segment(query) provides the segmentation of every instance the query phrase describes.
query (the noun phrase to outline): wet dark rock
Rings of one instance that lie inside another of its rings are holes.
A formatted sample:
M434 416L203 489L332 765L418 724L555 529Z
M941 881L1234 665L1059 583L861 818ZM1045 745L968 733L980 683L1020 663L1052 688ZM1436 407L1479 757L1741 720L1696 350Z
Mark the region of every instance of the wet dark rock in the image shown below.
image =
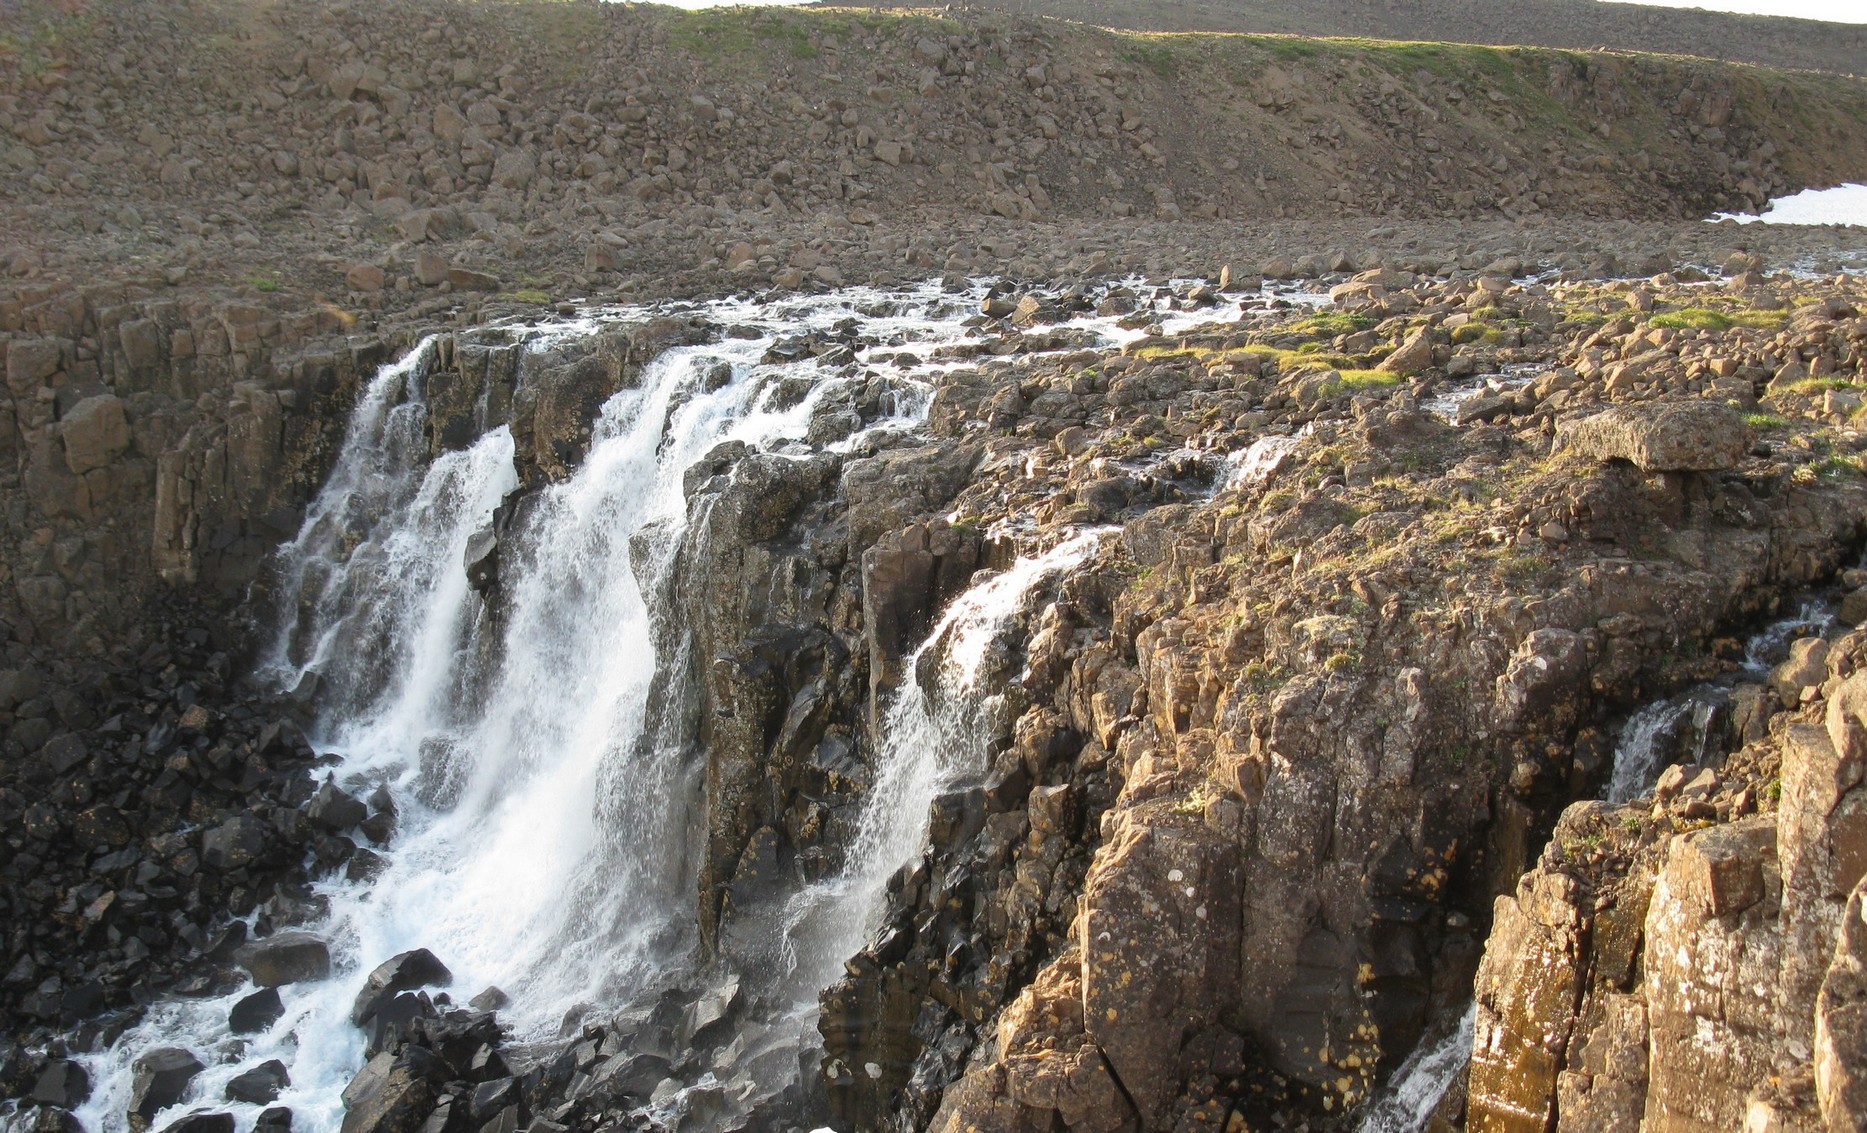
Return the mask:
M86 1133L83 1125L76 1115L65 1109L56 1106L42 1105L35 1110L28 1121L16 1123L11 1127L21 1133Z
M272 1106L262 1112L256 1122L255 1129L259 1133L289 1133L293 1123L293 1112L289 1107Z
M353 1005L351 1016L352 1023L360 1026L368 1022L380 1007L394 997L395 993L424 987L446 987L452 983L452 972L430 951L424 948L401 953L378 965L368 976Z
M260 987L274 987L326 978L331 971L331 960L328 946L321 940L307 933L286 932L249 944L239 950L237 960Z
M448 1067L432 1051L411 1044L398 1053L383 1052L373 1056L342 1093L346 1109L341 1128L343 1133L416 1133L434 1110L439 1089L448 1077Z
M375 1003L364 1029L368 1036L366 1051L371 1056L381 1051L392 1050L405 1040L415 1035L414 1025L417 1021L432 1018L436 1013L434 1005L425 993L403 993L394 994L386 1000Z
M639 1053L623 1057L612 1058L602 1063L591 1075L585 1090L589 1093L612 1098L631 1097L645 1099L670 1072L671 1064L668 1059L654 1054Z
M469 585L475 592L485 593L497 582L500 544L498 537L490 525L475 532L469 536L464 552L463 563Z
M202 837L201 859L204 864L212 868L223 870L239 869L256 861L267 849L269 832L266 824L251 815L241 814L228 819L205 833Z
M478 1011L495 1011L510 1003L510 997L497 986L489 986L469 1000L469 1006Z
M225 1097L229 1100L263 1105L276 1099L282 1090L290 1084L289 1072L280 1060L268 1060L239 1074L228 1082L225 1088Z
M509 1107L516 1106L522 1096L518 1078L505 1077L479 1084L472 1092L469 1109L469 1120L475 1125L482 1125Z
M181 1101L193 1080L204 1068L204 1064L190 1051L180 1048L160 1048L141 1055L134 1063L129 1112L144 1119L152 1119L156 1113Z
M159 1133L232 1133L235 1128L235 1118L229 1113L197 1113L188 1114L163 1128Z
M241 999L229 1011L229 1030L235 1034L250 1034L267 1031L284 1013L283 1003L276 986L263 988Z
M33 1086L30 1096L31 1100L41 1105L74 1110L90 1097L91 1085L88 1074L80 1063L56 1057L50 1061Z
M326 781L316 792L306 810L307 815L311 820L332 833L342 833L355 827L366 818L368 811L364 803L336 786L334 782Z

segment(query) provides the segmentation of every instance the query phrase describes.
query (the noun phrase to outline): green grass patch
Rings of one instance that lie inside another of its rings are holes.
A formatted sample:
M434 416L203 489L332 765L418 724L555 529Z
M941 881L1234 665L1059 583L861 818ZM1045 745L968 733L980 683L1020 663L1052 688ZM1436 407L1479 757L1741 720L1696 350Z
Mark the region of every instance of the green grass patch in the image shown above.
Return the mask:
M519 289L505 293L504 297L513 301L518 302L539 305L546 305L551 303L551 296L543 290L531 289Z
M1864 472L1859 458L1831 455L1809 466L1817 478L1828 480L1856 480L1867 478L1867 472Z
M1342 388L1351 391L1362 391L1392 387L1398 384L1401 379L1399 375L1389 372L1372 369L1359 369L1351 368L1337 371Z
M1360 332L1375 326L1375 320L1365 315L1343 312L1328 312L1309 317L1289 326L1288 332L1329 337Z
M671 45L692 55L709 59L756 56L775 51L799 60L815 58L819 52L811 42L812 29L802 18L782 11L758 12L732 7L669 12L668 34Z
M1650 325L1668 329L1687 329L1721 331L1729 329L1732 324L1730 317L1723 312L1703 307L1697 307L1656 314L1649 319Z
M1789 422L1776 414L1764 412L1751 412L1744 415L1745 422L1753 430L1759 432L1774 432L1783 430L1789 427Z
M1828 392L1860 391L1867 388L1858 383L1838 378L1821 377L1801 379L1787 386L1788 391L1806 396L1813 396Z
M277 293L282 287L278 280L265 276L255 276L248 280L249 285L259 291L266 293Z
M1784 312L1716 308L1707 306L1678 309L1653 315L1648 321L1651 326L1670 329L1689 329L1721 332L1737 327L1768 330L1780 329L1788 323L1790 317Z

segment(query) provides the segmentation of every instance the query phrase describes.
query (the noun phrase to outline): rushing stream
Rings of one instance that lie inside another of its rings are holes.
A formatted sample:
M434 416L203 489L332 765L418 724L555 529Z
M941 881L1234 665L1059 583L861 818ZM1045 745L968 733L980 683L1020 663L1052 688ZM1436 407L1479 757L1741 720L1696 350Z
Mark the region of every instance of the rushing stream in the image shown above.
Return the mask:
M581 463L567 479L534 492L499 543L503 615L491 618L462 567L468 544L517 484L514 438L502 424L463 448L431 457L427 383L440 347L431 339L380 371L360 397L333 474L278 563L284 613L264 673L280 689L316 690L315 745L339 757L332 775L350 793L393 806L396 830L375 874L333 875L314 886L324 910L306 927L331 945L332 975L280 988L285 1015L259 1035L230 1036L227 1012L252 986L219 997L161 1000L112 1048L86 1058L97 1089L78 1115L90 1130L124 1130L136 1058L157 1048L185 1047L207 1065L181 1102L153 1116L156 1130L195 1109L230 1113L245 1131L265 1107L222 1100L228 1081L261 1061L279 1059L291 1078L275 1104L290 1107L298 1133L336 1133L345 1114L341 1094L365 1059L366 1037L349 1018L364 973L402 951L428 947L451 969L456 1003L495 987L511 999L499 1018L520 1043L556 1040L569 1022L650 996L695 956L694 904L704 765L672 722L650 718L651 683L672 658L657 657L649 603L670 571L687 520L683 473L722 442L797 456L920 425L939 363L918 361L942 345L964 341L983 292L953 295L931 285L890 293L862 289L768 303L732 299L679 310L734 329L717 343L670 348L603 406ZM1086 531L978 583L954 602L907 667L910 679L886 714L856 841L843 872L792 897L778 927L778 979L797 1009L736 1050L796 1073L798 1048L810 1042L816 995L864 940L889 875L922 851L932 797L983 768L979 721L994 708L983 688L1004 661L996 644L1043 585L1090 555L1102 535ZM914 361L890 367L894 415L831 447L807 443L814 408L850 374L809 357L767 362L782 337L856 327L855 342L913 349ZM548 364L566 343L664 312L634 307L504 331L529 366ZM1238 317L1237 310L1165 311L1156 320L1169 328ZM1073 323L1109 345L1139 337L1105 317Z
M1719 739L1718 727L1730 694L1731 681L1739 678L1756 681L1765 679L1795 638L1824 634L1834 625L1834 613L1819 600L1802 604L1794 615L1776 620L1747 640L1743 665L1732 679L1697 685L1643 707L1628 718L1618 737L1605 798L1611 803L1626 803L1646 796L1666 766L1676 762L1703 763L1713 756Z

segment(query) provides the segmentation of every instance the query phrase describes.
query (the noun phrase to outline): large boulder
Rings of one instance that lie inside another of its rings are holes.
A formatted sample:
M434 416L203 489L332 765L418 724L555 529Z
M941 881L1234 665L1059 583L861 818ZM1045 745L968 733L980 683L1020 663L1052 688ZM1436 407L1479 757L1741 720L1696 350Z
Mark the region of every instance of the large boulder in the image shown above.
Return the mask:
M1559 430L1560 443L1572 453L1600 461L1625 460L1646 473L1673 472L1712 472L1735 468L1747 457L1753 439L1742 414L1725 404L1707 401L1619 406L1581 420L1565 422Z
M374 1056L343 1091L345 1110L340 1133L416 1133L435 1109L439 1085L446 1080L450 1072L438 1056L425 1048L410 1044L398 1054L386 1052Z
M32 1100L42 1105L59 1107L65 1109L75 1109L90 1097L91 1087L89 1076L81 1064L67 1059L56 1058L51 1060L35 1082L31 1095Z
M276 987L264 987L239 1000L230 1010L228 1025L230 1031L235 1034L261 1033L267 1030L283 1016L284 1010L281 997Z
M240 948L237 959L261 988L273 987L325 978L330 973L331 961L328 945L307 933L288 932L278 934Z
M143 1054L134 1063L129 1113L148 1121L162 1110L178 1103L183 1099L191 1082L204 1068L204 1064L190 1051L180 1048L159 1048Z
M81 400L67 412L60 424L59 431L63 440L67 465L72 473L79 475L106 465L130 445L131 433L122 400L114 395L100 395Z
M272 1059L244 1071L229 1081L225 1088L225 1096L227 1100L263 1105L272 1102L290 1082L288 1070L280 1060Z
M1410 335L1394 352L1378 364L1377 369L1387 372L1408 375L1418 373L1432 367L1434 359L1434 342L1431 327L1421 327Z
M446 986L452 983L452 973L430 950L423 948L399 954L380 964L372 971L355 999L351 1016L352 1023L361 1026L398 992L431 986Z

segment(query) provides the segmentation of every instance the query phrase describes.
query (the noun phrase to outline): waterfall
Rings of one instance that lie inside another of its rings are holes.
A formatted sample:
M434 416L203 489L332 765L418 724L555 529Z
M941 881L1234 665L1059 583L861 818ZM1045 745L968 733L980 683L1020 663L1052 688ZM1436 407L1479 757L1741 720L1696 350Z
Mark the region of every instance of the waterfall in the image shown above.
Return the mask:
M1359 1133L1422 1133L1453 1082L1467 1067L1472 1052L1475 1014L1475 1004L1467 1009L1456 1028L1440 1038L1425 1037L1397 1070L1379 1095L1367 1107L1357 1128Z
M1681 760L1702 765L1724 754L1716 749L1718 712L1729 699L1728 683L1703 684L1645 706L1628 718L1617 739L1606 799L1610 803L1627 803L1644 797L1652 790L1665 766ZM1823 601L1808 601L1793 615L1768 623L1746 641L1741 675L1752 680L1766 679L1772 667L1786 655L1791 641L1801 637L1826 634L1835 624L1834 614Z
M985 773L995 716L1003 711L1003 696L984 691L1021 675L1004 671L1008 657L1002 642L1041 586L1085 561L1113 529L1099 528L1077 532L1042 554L1022 558L1005 571L977 583L956 599L903 667L909 676L885 712L877 743L876 778L864 802L858 832L841 875L794 897L785 912L785 947L797 985L813 994L834 979L845 959L859 950L876 926L887 880L926 850L932 803L939 794Z
M90 1130L124 1131L134 1060L154 1048L185 1047L207 1064L180 1104L154 1116L157 1130L195 1108L229 1112L246 1131L263 1107L221 1100L228 1080L260 1061L279 1059L291 1078L276 1104L291 1107L297 1133L336 1133L343 1115L342 1091L362 1064L366 1038L347 1018L365 972L403 950L431 948L453 972L456 1002L495 985L512 998L499 1017L520 1043L552 1041L585 1014L616 1009L662 987L691 963L703 761L671 722L649 718L651 680L692 667L657 654L650 611L687 525L684 472L725 441L777 454L807 455L814 409L854 373L777 345L804 332L845 336L857 353L890 346L897 415L823 448L850 450L880 429L916 428L927 410L941 346L965 342L983 289L951 296L932 284L889 293L866 289L769 301L731 299L678 308L625 308L494 333L521 354L520 382L564 344L673 312L733 329L720 342L669 349L601 407L581 463L562 481L529 492L500 536L496 616L464 576L464 550L518 483L513 434L497 426L463 449L435 454L426 392L440 349L431 338L377 373L360 396L330 479L276 562L281 619L261 672L280 689L316 690L315 746L339 757L330 773L355 795L383 791L396 808L396 832L374 877L328 876L313 887L324 911L307 928L331 945L333 975L281 988L285 1015L261 1035L229 1036L227 1012L251 987L203 999L161 998L110 1048L83 1056L97 1088L78 1116ZM909 684L890 711L876 778L847 867L814 904L797 905L791 946L800 1013L858 944L888 876L925 841L929 799L980 761L976 743L997 641L1035 588L1089 554L1099 537L1084 533L973 588L949 610L913 662L938 676ZM1111 317L1079 323L1108 343L1124 334Z

